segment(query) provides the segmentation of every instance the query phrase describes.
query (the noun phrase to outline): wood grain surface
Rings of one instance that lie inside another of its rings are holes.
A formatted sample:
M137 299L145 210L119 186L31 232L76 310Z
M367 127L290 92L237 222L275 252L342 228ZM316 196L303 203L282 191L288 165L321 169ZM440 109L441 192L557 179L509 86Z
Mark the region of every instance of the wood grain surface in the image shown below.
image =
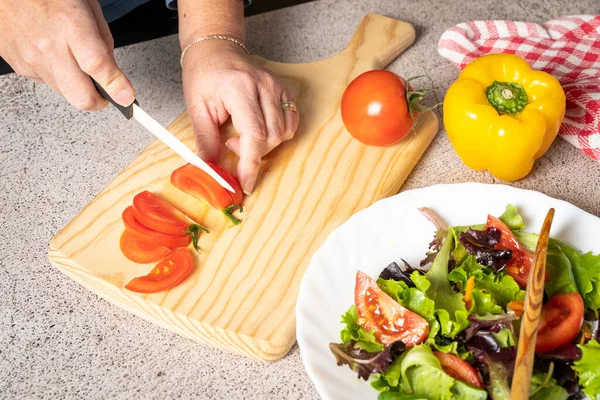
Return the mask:
M365 146L352 138L344 129L339 110L340 97L348 83L361 72L385 67L415 40L415 32L410 24L376 15L366 15L345 50L331 58L307 64L283 64L255 57L255 61L275 72L294 93L301 117L296 137L269 154L263 161L256 191L245 199L241 225L234 226L221 214L175 188L169 182L170 173L185 162L157 140L152 143L72 221L52 239L49 252L50 261L63 272L87 288L122 308L187 337L233 352L264 360L275 360L286 354L295 341L295 321L294 308L301 278L313 254L331 232L353 214L380 199L396 193L437 132L439 122L431 111L420 115L416 131L399 144L385 148ZM154 265L137 265L125 259L119 251L119 237L123 229L120 213L132 203L133 195L147 189L160 194L192 218L210 229L212 233L201 235L201 253L194 253L195 267L191 275L176 287L168 291L149 295L139 295L122 288L130 279L147 273ZM168 129L190 147L194 148L193 131L185 112ZM222 164L235 172L236 157L223 147ZM235 133L230 123L222 127L223 142Z
M548 212L540 232L540 236L535 250L532 267L528 276L527 287L521 324L515 366L511 388L511 400L523 400L529 398L530 386L532 374L537 335L542 308L546 270L546 264L549 236L555 210L551 208Z

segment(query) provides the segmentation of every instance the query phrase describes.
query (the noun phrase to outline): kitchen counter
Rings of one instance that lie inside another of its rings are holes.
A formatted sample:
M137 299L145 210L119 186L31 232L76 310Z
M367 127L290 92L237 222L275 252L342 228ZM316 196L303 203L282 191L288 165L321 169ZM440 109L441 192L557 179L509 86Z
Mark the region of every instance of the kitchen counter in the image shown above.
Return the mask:
M46 257L50 239L108 184L153 139L139 124L125 121L114 108L91 114L77 111L46 87L12 74L0 77L0 220L2 235L0 242L0 398L202 398L311 399L319 397L303 369L297 345L283 360L268 364L233 355L180 337L119 309L86 290L53 268ZM417 30L417 42L388 67L403 76L427 75L441 100L445 90L457 76L457 69L438 55L436 43L443 31L456 23L476 19L516 19L542 23L549 19L571 14L600 14L599 1L523 0L510 5L494 0L437 1L433 0L324 0L247 18L248 46L252 53L283 62L309 62L341 51L365 13L377 13L411 22ZM116 59L135 85L141 105L166 126L184 110L179 64L179 49L176 37L168 37L117 49ZM567 201L595 215L600 215L600 165L560 138L537 164L532 174L512 185L541 192ZM499 183L488 173L471 171L460 162L442 130L403 186L404 190L440 183L476 182Z

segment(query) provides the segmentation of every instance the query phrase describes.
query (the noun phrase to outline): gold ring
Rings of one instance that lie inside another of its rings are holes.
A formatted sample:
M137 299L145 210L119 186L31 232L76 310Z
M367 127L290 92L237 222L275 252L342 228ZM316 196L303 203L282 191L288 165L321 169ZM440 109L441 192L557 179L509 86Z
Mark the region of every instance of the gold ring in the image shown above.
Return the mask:
M284 111L288 111L297 112L297 108L295 103L292 101L282 101L281 104L282 108Z

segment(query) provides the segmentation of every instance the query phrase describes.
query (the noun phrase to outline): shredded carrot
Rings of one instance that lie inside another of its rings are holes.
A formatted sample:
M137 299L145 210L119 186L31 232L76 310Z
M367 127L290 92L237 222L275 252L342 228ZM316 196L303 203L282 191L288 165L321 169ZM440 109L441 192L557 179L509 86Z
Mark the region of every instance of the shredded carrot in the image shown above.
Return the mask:
M467 309L471 309L473 305L472 302L472 294L474 287L475 282L475 278L476 277L472 276L467 280L465 291L465 293L463 297L463 300Z
M510 307L515 313L518 317L521 317L523 313L524 304L523 300L514 300L516 301L511 301L508 303L508 307Z
M587 341L591 340L592 336L592 333L589 327L586 323L583 323L582 328L581 337L579 343L580 344L582 345Z

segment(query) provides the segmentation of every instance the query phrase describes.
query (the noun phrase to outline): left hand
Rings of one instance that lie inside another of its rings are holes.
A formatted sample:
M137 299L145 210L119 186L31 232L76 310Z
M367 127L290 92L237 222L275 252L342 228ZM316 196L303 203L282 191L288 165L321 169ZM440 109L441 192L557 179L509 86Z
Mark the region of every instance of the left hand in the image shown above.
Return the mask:
M293 96L285 86L269 71L253 64L250 59L240 46L228 41L215 39L198 43L191 47L186 54L183 63L183 88L189 116L194 130L197 151L200 157L208 161L218 161L220 154L219 127L231 116L234 127L240 136L228 139L225 145L240 157L237 172L244 192L249 195L254 188L259 170L261 158L283 142L292 138L297 130L299 119L298 112L283 111L281 101L293 101Z

